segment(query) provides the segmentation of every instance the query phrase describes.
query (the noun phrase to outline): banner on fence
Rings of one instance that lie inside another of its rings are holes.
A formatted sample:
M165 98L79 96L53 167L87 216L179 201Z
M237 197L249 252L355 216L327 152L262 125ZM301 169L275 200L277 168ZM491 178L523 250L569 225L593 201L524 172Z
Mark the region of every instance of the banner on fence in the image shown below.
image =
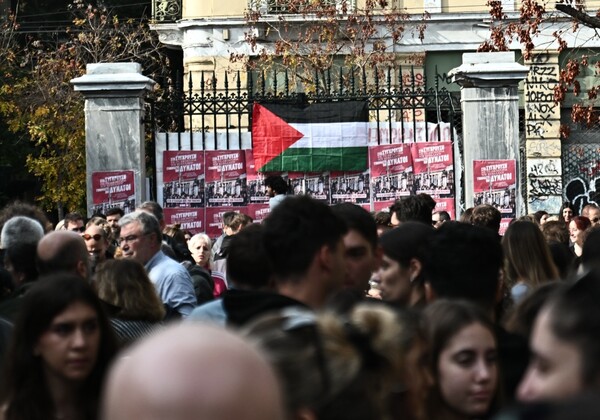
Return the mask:
M264 180L269 175L280 175L290 184L290 194L305 194L331 205L346 202L358 204L370 211L386 210L399 198L420 193L427 193L435 199L437 204L436 210L444 210L455 218L454 193L453 149L451 142L432 142L372 145L368 147L368 169L364 171L274 172L265 173L257 171L254 150L162 151L161 160L163 164L161 190L168 223L178 223L193 228L192 233L200 229L215 237L222 233L222 214L226 211L242 211L258 222L264 220L270 212ZM450 137L442 124L433 124L426 131ZM481 191L483 201L489 188L486 183L485 191ZM426 123L408 123L417 127ZM192 215L192 209L202 210ZM199 219L196 224L189 217Z
M163 207L167 208L184 207L204 207L205 189L204 151L165 151L163 154Z

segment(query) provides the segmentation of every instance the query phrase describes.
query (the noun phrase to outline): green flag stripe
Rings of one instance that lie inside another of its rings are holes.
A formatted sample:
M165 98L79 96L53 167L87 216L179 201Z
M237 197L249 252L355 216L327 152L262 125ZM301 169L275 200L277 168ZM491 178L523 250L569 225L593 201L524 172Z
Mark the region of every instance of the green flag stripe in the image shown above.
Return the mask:
M364 147L349 147L337 148L333 147L315 148L289 148L281 154L270 161L259 170L263 172L284 171L303 172L344 171L363 171L368 165L368 150L366 146Z

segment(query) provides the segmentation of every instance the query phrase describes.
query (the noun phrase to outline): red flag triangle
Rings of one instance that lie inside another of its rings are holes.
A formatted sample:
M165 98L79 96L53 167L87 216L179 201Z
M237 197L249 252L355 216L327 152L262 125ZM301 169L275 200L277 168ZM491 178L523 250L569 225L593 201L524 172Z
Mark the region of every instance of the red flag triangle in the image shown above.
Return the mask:
M256 170L260 170L263 166L279 155L300 139L305 136L278 116L266 108L258 104L254 104L253 110L252 131L252 136L253 150Z

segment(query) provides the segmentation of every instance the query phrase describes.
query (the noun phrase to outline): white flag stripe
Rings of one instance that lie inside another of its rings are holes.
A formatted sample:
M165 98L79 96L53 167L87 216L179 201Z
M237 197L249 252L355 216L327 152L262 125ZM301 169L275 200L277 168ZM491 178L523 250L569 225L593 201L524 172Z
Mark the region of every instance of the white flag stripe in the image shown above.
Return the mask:
M289 125L305 135L299 140L290 147L292 148L324 148L353 147L367 147L368 141L368 132L369 126L368 122L346 122L342 123L314 123L308 124L290 123Z

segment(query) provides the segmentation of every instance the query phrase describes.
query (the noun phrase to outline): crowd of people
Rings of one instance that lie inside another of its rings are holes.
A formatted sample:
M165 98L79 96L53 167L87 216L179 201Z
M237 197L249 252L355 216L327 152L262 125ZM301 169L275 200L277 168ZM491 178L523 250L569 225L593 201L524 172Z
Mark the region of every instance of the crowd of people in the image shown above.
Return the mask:
M355 420L584 419L600 418L597 394L600 390L600 305L600 208L588 204L580 214L567 202L556 216L541 211L512 221L503 236L499 235L501 212L486 203L464 212L459 221L452 221L448 213L434 210L435 202L427 193L401 198L387 211L372 214L356 204L344 203L329 206L308 196L278 196L268 217L259 225L237 210L223 214L223 236L215 238L166 225L161 205L147 201L127 215L118 207L88 219L72 212L54 227L38 207L17 201L0 210L1 289L0 304L0 419L118 420L123 419Z

